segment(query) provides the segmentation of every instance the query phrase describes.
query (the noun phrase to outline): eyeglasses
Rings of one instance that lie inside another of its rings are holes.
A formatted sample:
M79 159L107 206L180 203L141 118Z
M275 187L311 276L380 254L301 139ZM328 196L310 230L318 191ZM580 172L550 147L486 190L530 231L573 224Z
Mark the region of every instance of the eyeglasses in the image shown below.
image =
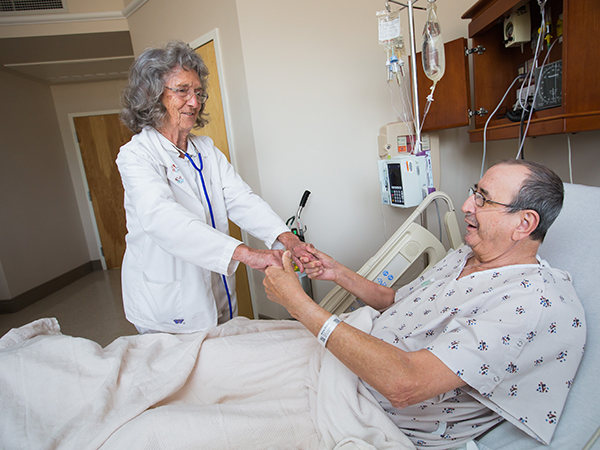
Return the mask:
M483 194L473 188L469 188L469 196L473 195L474 197L475 204L479 207L483 207L487 203L491 204L495 204L510 208L513 206L509 205L490 200L486 199Z
M208 94L201 89L195 90L190 87L183 87L173 88L166 86L163 87L170 90L174 92L180 99L186 101L190 99L194 94L199 103L205 103L209 98Z

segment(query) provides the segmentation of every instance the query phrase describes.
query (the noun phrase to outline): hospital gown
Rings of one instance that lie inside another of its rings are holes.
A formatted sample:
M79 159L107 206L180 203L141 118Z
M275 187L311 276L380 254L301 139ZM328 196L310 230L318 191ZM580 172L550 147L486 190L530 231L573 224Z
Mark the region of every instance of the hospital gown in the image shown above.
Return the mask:
M548 443L554 432L582 355L585 342L584 312L571 283L569 274L553 268L538 258L539 264L517 265L479 272L457 279L471 253L467 246L452 253L422 276L396 293L396 302L376 320L371 334L406 351L415 351L426 347L460 377L468 385L404 409L396 409L375 390L370 389L392 419L411 439L417 447L434 448L452 448L482 433L504 418L542 442Z

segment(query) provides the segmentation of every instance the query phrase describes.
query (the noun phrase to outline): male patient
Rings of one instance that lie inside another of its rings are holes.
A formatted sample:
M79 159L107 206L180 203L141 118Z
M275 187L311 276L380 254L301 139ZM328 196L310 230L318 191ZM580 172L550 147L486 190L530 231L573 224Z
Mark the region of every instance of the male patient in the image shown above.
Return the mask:
M328 350L360 377L400 429L419 447L449 448L472 439L505 418L545 444L550 441L581 358L585 340L584 313L567 273L552 268L536 254L548 229L560 212L563 200L563 184L558 176L542 165L522 160L507 160L494 165L475 186L462 208L467 225L465 246L453 252L422 276L397 291L368 281L322 252L311 249L317 260L304 266L312 279L333 281L381 313L374 321L371 333L367 334L341 322L305 295L294 274L289 255L284 255L284 268L267 268L264 284L269 298L281 304L310 331L326 344Z

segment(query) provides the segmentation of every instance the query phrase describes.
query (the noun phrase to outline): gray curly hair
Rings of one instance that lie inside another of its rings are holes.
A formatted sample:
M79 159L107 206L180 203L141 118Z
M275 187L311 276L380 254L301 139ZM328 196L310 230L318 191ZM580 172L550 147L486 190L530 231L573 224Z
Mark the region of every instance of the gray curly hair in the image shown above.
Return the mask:
M185 43L180 41L171 41L163 48L152 48L145 51L134 61L129 74L129 83L122 93L122 102L123 108L120 115L121 120L132 132L138 134L145 126L160 127L167 114L167 110L161 100L167 76L176 69L193 70L198 74L203 92L207 92L208 82L208 70L201 57ZM202 128L208 121L208 114L204 112L206 103L202 103L197 118L195 128Z

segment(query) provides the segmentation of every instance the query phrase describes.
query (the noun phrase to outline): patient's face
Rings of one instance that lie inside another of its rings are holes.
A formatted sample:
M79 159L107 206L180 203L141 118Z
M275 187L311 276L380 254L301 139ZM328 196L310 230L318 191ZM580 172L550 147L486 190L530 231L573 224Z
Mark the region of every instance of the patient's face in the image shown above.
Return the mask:
M479 260L484 261L495 258L510 250L517 243L513 239L513 232L520 222L520 216L509 212L507 207L496 204L485 203L481 208L475 204L474 196L470 196L463 205L462 210L465 214L465 220L467 228L464 238L466 244L470 246ZM516 196L521 185L528 173L528 169L522 166L504 165L498 165L489 169L477 185L477 190L483 194L486 199L509 205Z

